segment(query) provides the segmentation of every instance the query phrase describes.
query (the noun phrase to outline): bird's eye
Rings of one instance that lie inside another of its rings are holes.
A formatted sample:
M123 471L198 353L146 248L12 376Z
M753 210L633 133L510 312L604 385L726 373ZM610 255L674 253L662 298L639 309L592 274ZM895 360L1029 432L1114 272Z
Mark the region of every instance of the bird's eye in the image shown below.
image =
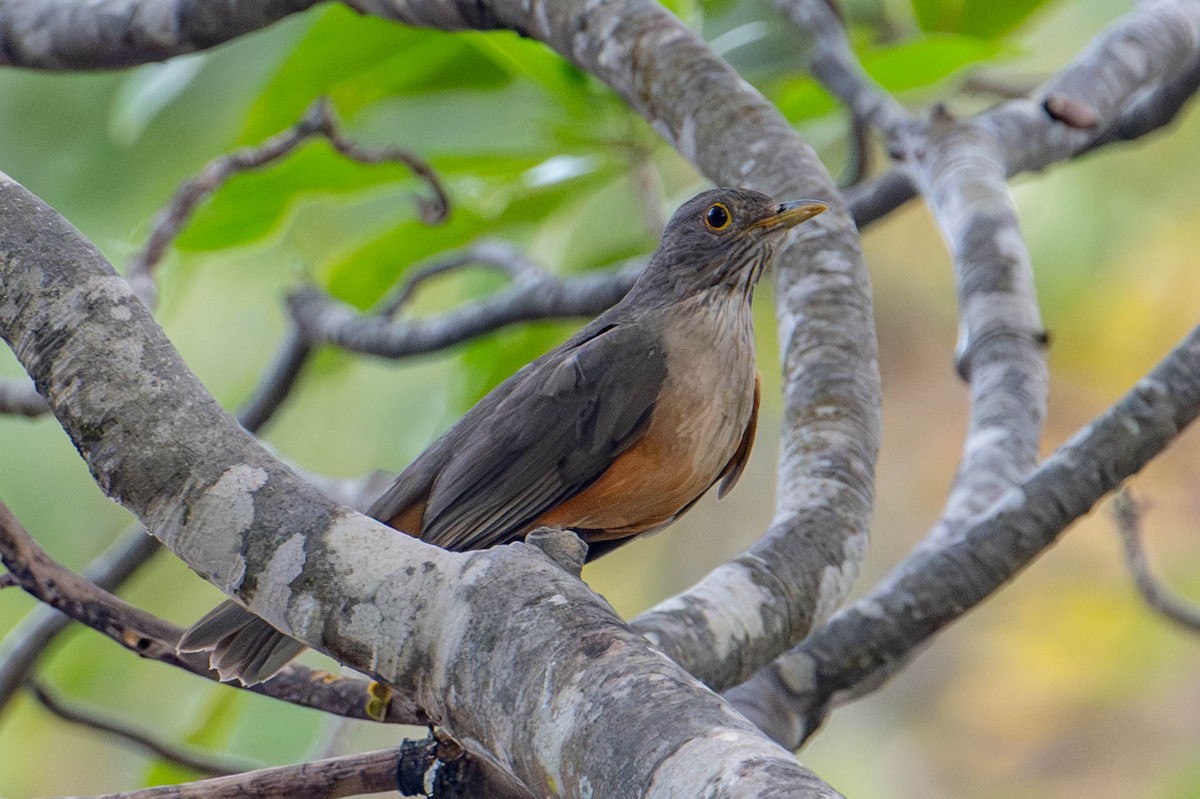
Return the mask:
M705 224L710 230L719 231L728 227L731 221L731 217L727 207L722 203L715 203L706 210L704 217Z

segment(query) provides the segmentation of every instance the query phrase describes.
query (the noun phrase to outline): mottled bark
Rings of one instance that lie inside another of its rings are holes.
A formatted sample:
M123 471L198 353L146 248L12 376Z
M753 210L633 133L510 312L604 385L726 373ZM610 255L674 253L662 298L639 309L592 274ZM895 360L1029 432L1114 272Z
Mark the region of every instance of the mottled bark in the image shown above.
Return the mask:
M776 109L712 52L700 37L657 4L643 0L522 4L502 1L468 5L357 0L354 7L409 23L449 29L468 27L508 27L544 41L572 61L610 85L662 135L716 184L750 186L782 199L810 197L827 202L834 211L818 217L776 261L776 298L783 358L785 412L775 519L766 534L747 552L718 567L693 588L639 617L635 627L705 683L720 688L739 682L805 634L844 599L865 555L879 433L879 386L869 284L856 233L834 183L817 158Z
M955 261L962 318L958 359L960 373L971 382L972 410L963 459L943 515L919 548L880 584L792 651L727 695L741 711L779 741L794 748L817 728L835 697L857 697L878 687L937 630L981 600L980 585L998 588L1040 550L1017 557L1013 537L963 555L979 515L1019 482L1034 465L1045 406L1047 378L1041 350L1045 342L1033 289L1029 257L1017 226L1015 210L1004 182L1009 173L1069 157L1122 117L1123 106L1137 104L1145 87L1159 81L1172 86L1195 80L1190 73L1200 44L1200 3L1152 1L1108 28L1079 58L1047 83L1042 96L1057 99L1061 117L1068 107L1072 125L1049 115L1044 102L1012 101L971 120L958 121L939 113L927 128L905 130L897 152L930 204ZM1069 519L1036 538L1042 548L1050 545ZM1116 450L1108 454L1108 470L1124 455ZM897 635L897 628L910 630L907 639Z
M131 510L186 563L278 628L407 694L451 735L485 753L538 794L756 797L837 795L722 701L621 623L609 606L535 548L522 543L464 555L433 548L333 504L276 461L224 412L187 369L147 311L91 244L14 181L0 181L0 278L0 332L30 374L104 491Z
M867 597L846 608L787 657L789 668L765 670L759 677L774 684L758 694L782 705L767 715L774 725L766 731L780 742L797 746L821 719L828 702L843 692L858 693L860 686L868 686L894 662L913 653L942 628L985 599L1048 547L1070 523L1087 513L1093 505L1165 448L1200 412L1200 331L1198 327L1130 392L1038 467L1023 483L1009 491L984 514L971 521L950 543L912 555Z
M92 69L120 67L157 61L194 51L203 50L264 27L284 17L316 5L319 0L55 0L51 2L31 2L27 0L0 0L0 65L47 69Z

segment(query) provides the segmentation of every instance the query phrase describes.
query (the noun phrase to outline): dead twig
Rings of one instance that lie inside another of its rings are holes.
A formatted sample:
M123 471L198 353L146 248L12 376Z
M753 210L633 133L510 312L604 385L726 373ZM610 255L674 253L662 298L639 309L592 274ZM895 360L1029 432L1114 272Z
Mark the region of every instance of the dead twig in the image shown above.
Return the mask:
M1125 559L1139 592L1147 604L1155 611L1170 621L1192 632L1200 632L1200 610L1190 605L1175 595L1152 575L1141 542L1141 522L1143 506L1127 488L1121 490L1113 497L1112 512L1124 546Z
M408 167L431 191L431 197L417 196L416 201L421 218L429 225L444 220L449 212L449 200L439 177L427 163L414 154L400 147L365 147L344 136L329 101L322 97L317 99L294 126L253 147L246 147L213 159L197 175L180 186L170 202L156 217L146 244L129 262L127 278L135 292L148 307L154 307L157 295L152 271L187 223L198 205L234 175L263 167L285 156L306 140L316 136L325 137L342 156L364 164L399 163Z

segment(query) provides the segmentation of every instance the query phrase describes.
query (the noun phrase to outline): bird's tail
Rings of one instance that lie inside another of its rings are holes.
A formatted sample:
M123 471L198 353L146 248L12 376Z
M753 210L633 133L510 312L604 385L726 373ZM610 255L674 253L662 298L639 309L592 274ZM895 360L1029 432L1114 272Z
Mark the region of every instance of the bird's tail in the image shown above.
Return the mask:
M226 601L216 607L185 632L177 647L178 652L209 652L210 667L217 671L222 681L237 680L244 685L253 685L269 679L306 648L304 645L274 628L267 622L231 601Z

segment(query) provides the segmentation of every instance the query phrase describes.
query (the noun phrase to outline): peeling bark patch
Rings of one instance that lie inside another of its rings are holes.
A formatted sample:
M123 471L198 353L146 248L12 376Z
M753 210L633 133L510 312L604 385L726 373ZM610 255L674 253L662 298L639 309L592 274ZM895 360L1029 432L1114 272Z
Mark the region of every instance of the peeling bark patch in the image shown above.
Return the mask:
M860 563L865 560L869 542L868 534L861 532L847 536L843 546L843 559L841 563L828 565L822 572L818 587L819 593L814 610L813 626L819 624L836 610L848 593L857 577Z
M254 493L267 483L268 474L264 469L246 464L238 464L227 469L212 487L202 493L191 506L187 518L174 537L178 540L173 546L189 564L207 564L209 579L230 594L240 585L247 565L241 553L243 534L251 528L255 519ZM168 538L171 531L163 531Z
M357 586L361 586L360 596L373 596L382 584L393 577L401 565L392 548L398 543L381 524L361 515L346 513L334 520L325 537L325 549L329 562L325 565L339 575L353 580Z
M779 796L778 786L763 785L763 765L769 760L779 762L783 768L785 758L798 772L803 767L775 745L768 744L755 734L741 729L716 727L703 736L694 738L673 752L658 765L643 795L644 799L672 799L676 797ZM719 763L727 767L735 756L753 768L718 768ZM697 764L711 764L711 768L697 767Z
M289 585L303 570L306 563L305 538L303 534L295 533L279 546L268 561L262 575L258 577L256 583L260 588L254 599L254 604L281 608L288 607L292 592Z

